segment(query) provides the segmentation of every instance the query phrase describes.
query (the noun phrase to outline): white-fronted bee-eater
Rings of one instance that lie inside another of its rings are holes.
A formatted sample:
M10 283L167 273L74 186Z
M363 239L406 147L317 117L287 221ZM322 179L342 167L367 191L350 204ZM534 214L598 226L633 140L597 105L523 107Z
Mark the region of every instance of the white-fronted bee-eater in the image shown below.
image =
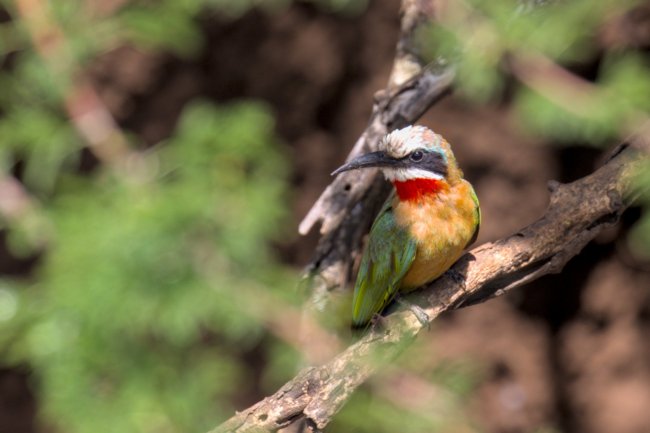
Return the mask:
M437 278L446 271L459 259L463 252L477 237L481 219L478 199L471 184L464 179L449 145L443 137L422 126L411 126L392 132L383 139L379 151L361 155L336 170L333 175L346 171L374 167L379 168L394 188L375 220L372 226L360 266L354 290L352 310L352 322L354 326L364 326L390 302L399 293L405 293Z

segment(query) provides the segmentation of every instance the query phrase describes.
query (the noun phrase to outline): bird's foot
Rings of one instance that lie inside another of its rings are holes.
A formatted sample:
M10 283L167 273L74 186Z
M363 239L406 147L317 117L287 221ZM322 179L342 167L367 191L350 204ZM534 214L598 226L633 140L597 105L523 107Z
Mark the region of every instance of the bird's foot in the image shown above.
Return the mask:
M464 292L466 286L466 277L458 271L454 269L450 269L446 272L449 276L454 282L462 287Z
M378 313L374 313L371 318L369 324L372 331L381 331L385 329L386 327L387 321L385 317Z
M447 273L454 283L461 287L462 292L466 292L466 277L458 271L454 269L448 269ZM461 307L466 300L462 298L453 308L457 309Z
M398 295L396 298L396 302L402 306L406 308L413 313L422 326L426 326L430 330L430 323L431 319L429 315L420 307L407 301Z

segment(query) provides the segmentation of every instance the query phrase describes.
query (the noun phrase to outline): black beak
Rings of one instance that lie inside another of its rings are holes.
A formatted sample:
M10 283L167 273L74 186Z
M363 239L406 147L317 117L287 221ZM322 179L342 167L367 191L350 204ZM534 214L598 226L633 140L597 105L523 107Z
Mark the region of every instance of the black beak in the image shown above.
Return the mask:
M346 171L363 168L396 166L400 161L390 157L384 151L378 151L361 155L355 158L346 164L340 167L330 174L334 176Z

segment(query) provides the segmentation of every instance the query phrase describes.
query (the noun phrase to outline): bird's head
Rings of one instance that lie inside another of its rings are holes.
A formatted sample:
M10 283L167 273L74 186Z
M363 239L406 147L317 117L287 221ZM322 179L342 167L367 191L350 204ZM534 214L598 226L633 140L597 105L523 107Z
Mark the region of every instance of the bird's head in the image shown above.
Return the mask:
M381 150L356 157L332 173L334 175L351 170L374 167L381 169L385 177L395 185L400 198L405 199L418 198L426 192L435 192L456 183L462 176L450 147L445 139L428 128L423 126L409 126L389 133L383 140L380 145Z

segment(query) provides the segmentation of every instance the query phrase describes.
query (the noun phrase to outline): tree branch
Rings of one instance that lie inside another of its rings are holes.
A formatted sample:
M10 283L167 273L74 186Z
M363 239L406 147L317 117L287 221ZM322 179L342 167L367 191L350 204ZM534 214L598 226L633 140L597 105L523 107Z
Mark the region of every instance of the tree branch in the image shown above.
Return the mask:
M592 174L570 184L550 183L549 188L551 192L550 203L544 215L535 222L507 238L477 247L465 255L443 276L410 296L409 301L422 307L432 321L444 311L484 301L500 295L549 273L556 273L592 239L604 229L616 223L630 201L632 177L641 160L635 148L624 145L599 169ZM298 421L305 422L315 430L324 428L357 388L380 368L382 364L393 359L425 326L409 311L399 311L388 316L382 329L373 329L361 339L324 365L305 369L274 394L236 415L211 432L263 432L277 430ZM644 148L644 143L638 143L638 147Z

